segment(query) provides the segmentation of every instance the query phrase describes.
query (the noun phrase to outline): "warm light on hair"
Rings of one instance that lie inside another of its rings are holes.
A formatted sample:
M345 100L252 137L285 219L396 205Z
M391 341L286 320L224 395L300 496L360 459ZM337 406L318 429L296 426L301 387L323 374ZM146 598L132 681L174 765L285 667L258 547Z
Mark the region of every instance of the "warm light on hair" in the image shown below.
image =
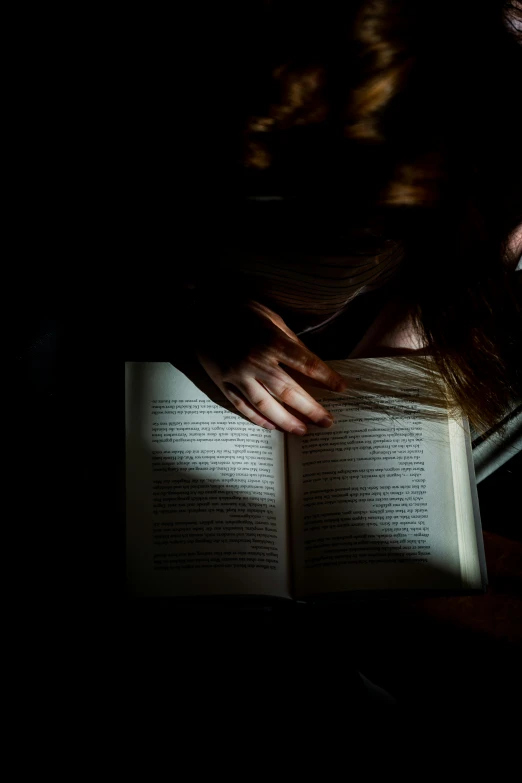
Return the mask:
M371 221L378 210L383 243L392 241L403 256L405 286L411 305L411 314L424 338L453 397L477 427L488 428L521 393L520 306L515 297L513 275L516 262L507 240L522 218L520 184L522 180L516 100L520 90L522 4L503 0L418 2L411 0L368 0L346 7L323 0L311 12L307 4L275 1L262 6L267 14L274 14L274 29L289 46L279 46L279 60L266 69L267 88L260 111L251 113L244 128L243 163L248 169L271 173L272 182L294 183L299 196L334 192L347 201L347 218L354 206ZM309 48L300 43L304 28Z

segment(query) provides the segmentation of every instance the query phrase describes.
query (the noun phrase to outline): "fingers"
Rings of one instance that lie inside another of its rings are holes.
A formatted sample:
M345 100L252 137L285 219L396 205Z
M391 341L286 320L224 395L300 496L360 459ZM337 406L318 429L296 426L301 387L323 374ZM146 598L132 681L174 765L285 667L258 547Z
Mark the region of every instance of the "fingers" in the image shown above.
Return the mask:
M340 374L331 369L319 357L314 354L302 344L288 343L285 347L282 355L280 361L304 375L318 381L332 391L341 392L347 389L347 384Z
M239 413L254 423L267 429L272 429L276 426L283 431L302 435L307 433L306 421L328 428L333 424L333 419L326 409L307 392L282 368L273 360L269 362L257 362L250 367L247 373L244 367L241 373L237 372L225 380L220 372L210 362L205 362L207 371L227 398L235 407ZM315 376L328 382L331 388L340 388L338 377L344 387L345 381L334 373L319 359L306 349L300 349L301 358L298 366L304 369L303 354L310 357L326 367L328 374L317 372Z
M226 382L223 386L223 392L227 398L232 402L238 411L240 413L247 418L253 423L267 429L275 429L276 425L260 413L248 402L237 388L232 384Z
M282 430L291 433L302 435L306 434L307 430L306 425L299 419L283 407L277 399L268 392L264 385L256 380L249 380L243 383L240 390L252 407L266 419L272 422Z
M306 424L285 408L281 403L290 406L295 412L319 426L328 427L333 424L333 418L324 408L282 371L281 377L275 378L271 376L265 378L265 382L271 386L269 390L260 380L244 381L238 381L238 386L228 382L223 383L223 392L241 414L254 423L267 429L273 429L277 426L281 430L291 433L302 435L307 433Z
M222 339L214 345L210 339L210 348L206 351L201 348L197 355L202 366L213 381L241 415L258 425L271 430L275 425L284 431L305 434L307 430L301 418L321 426L330 426L333 422L332 416L300 385L304 378L292 378L292 373L310 378L323 387L338 392L348 387L343 378L309 350L275 313L253 303L251 310L260 317L260 323L245 321L244 330L223 335L228 339ZM279 365L285 364L288 372Z
M323 406L309 394L282 369L278 369L277 373L264 374L260 373L256 379L280 402L288 406L294 411L319 426L330 427L333 423L333 418Z
M286 324L281 317L264 306L256 304L256 308L272 321L279 331L286 335L283 344L278 346L279 361L299 371L304 375L312 378L333 391L341 392L347 388L347 384L340 374L331 369L316 355L311 352L302 341Z

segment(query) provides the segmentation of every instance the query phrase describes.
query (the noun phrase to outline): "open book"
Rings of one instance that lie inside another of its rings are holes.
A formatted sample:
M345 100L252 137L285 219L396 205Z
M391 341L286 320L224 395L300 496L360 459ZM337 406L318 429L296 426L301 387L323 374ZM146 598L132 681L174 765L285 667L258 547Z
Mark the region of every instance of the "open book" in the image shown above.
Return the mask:
M346 376L354 393L338 394L306 387L334 416L335 424L328 429L311 426L306 437L261 429L210 399L181 372L168 363L127 363L126 368L126 447L127 565L129 593L139 596L257 596L306 600L358 591L421 590L450 592L482 590L487 582L469 433L465 419L450 417L446 408L436 409L423 399L420 364L403 357L328 362L335 370ZM356 395L357 388L368 388L365 378L378 378L385 389L387 372L404 373L404 386L392 400L380 393Z

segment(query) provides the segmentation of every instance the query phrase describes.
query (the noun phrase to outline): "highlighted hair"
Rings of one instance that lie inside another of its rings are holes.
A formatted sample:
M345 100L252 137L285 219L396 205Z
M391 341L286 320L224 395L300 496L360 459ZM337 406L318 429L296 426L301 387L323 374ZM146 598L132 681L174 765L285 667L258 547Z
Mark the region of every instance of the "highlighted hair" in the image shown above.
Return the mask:
M383 249L393 245L402 258L404 290L418 328L426 340L451 395L477 428L489 429L522 396L520 295L515 284L516 252L508 247L508 238L522 221L522 164L517 99L522 81L522 5L494 0L472 1L364 0L356 2L278 2L262 3L268 51L274 53L257 97L244 126L243 167L261 182L267 172L285 197L330 198L333 203L344 204L347 225L355 214L379 233Z

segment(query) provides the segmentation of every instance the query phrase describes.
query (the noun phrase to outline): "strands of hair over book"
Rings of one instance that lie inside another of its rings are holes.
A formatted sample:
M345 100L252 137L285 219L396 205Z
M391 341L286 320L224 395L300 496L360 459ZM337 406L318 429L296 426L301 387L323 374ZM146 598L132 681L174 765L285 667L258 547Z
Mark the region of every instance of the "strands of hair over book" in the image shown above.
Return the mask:
M350 415L350 408L383 414L395 420L409 419L412 415L426 422L437 422L448 420L448 416L460 425L462 421L462 412L459 405L451 396L440 375L432 357L420 355L389 358L385 357L328 362L329 366L345 378L349 387L343 392L324 391L304 380L300 379L304 388L315 397L320 398L327 409L333 409L334 419L338 420ZM208 390L211 399L236 414L236 409L215 386L214 391Z

